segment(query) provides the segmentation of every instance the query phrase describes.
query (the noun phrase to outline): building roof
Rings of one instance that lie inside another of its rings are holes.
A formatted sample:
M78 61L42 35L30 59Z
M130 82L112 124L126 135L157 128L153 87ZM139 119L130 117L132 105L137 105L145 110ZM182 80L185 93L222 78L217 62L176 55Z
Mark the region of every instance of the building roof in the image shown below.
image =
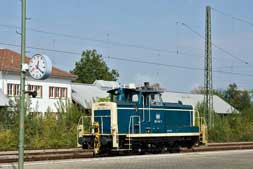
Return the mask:
M110 81L100 80L96 80L93 84L103 90L108 90L120 87L119 83L115 81Z
M73 89L72 95L72 99L76 102L83 106L86 109L90 109L91 107L92 102L96 101L100 98L104 98L108 96L107 90L102 89L106 86L103 86L102 88L98 85L94 84L79 84L73 83L72 86L72 91ZM176 103L180 100L183 104L196 106L198 103L202 103L204 99L204 95L198 94L184 93L176 92L166 91L162 93L162 98L164 102ZM213 101L214 111L219 114L229 114L235 111L238 112L232 106L225 101L219 97L215 95L214 97L213 95ZM111 85L106 87L112 89L113 89Z
M8 106L9 104L9 100L4 94L2 90L0 88L0 106Z
M14 51L7 49L0 49L0 71L5 71L17 73L20 72L20 65L21 55L18 53ZM76 77L76 76L68 72L62 70L53 66L52 71L52 77L66 78L75 79ZM25 62L28 63L29 63L30 58L26 56L25 58Z
M165 91L167 92L162 93L162 98L164 102L172 102L176 103L176 102L180 101L184 104L189 104L195 106L199 103L202 103L204 100L204 95L200 94L185 93L177 92ZM234 112L239 112L228 103L219 97L215 95L213 97L213 107L215 112L219 114L228 114Z
M90 109L93 102L98 101L99 98L104 98L108 96L108 93L104 90L101 89L93 84L84 84L72 83L71 87L72 89L72 95L71 93L72 98L75 102L79 104L86 109Z

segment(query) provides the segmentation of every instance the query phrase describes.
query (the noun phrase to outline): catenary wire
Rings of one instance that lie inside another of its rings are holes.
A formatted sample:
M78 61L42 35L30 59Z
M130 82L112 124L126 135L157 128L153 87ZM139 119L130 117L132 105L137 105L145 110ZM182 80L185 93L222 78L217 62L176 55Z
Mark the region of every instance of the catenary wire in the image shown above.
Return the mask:
M241 62L241 63L248 64L249 64L248 62L234 55L230 52L214 43L211 43L212 45L213 46L222 52L231 57L232 57L237 60ZM196 35L205 40L205 38L202 34L195 30L187 24L182 22L181 25L188 29L189 30Z
M52 32L42 30L33 28L27 28L28 30L39 33L47 34L52 35L59 36L67 38L75 39L79 40L90 41L110 45L116 46L120 46L124 47L140 49L152 51L156 52L171 53L175 53L178 51L176 50L170 50L155 48L150 47L142 45L126 43L122 42L115 41L111 41L100 39L98 39L86 37L77 36L68 34ZM20 27L19 26L4 24L0 24L1 27L6 27L16 29L20 29Z
M102 57L105 58L116 60L131 62L147 64L159 66L162 66L167 67L180 69L193 70L201 71L205 70L203 68L193 67L178 65L166 64L157 62L141 60L127 58L115 57L107 56L109 57ZM30 49L35 49L45 51L55 52L59 53L70 54L81 55L81 52L75 52L62 50L58 50L45 48L29 46L26 47ZM225 74L235 75L246 76L253 77L253 74L248 74L242 73L232 72L217 70L213 70L213 72ZM0 44L8 46L19 47L21 46L19 45L8 43L6 43L0 42Z
M253 27L253 22L247 20L239 17L236 17L232 15L226 13L218 9L211 7L212 10L224 16L229 17L233 19L247 24L252 27Z
M138 60L134 59L124 58L116 57L112 57L108 56L107 58L116 60L132 62L136 63L140 63L154 65L168 67L176 68L180 69L195 70L202 71L206 69L196 67L192 67L177 65L166 64L162 63L147 61ZM234 75L246 76L253 77L253 74L247 74L235 72L224 71L218 70L213 70L213 72L218 73Z

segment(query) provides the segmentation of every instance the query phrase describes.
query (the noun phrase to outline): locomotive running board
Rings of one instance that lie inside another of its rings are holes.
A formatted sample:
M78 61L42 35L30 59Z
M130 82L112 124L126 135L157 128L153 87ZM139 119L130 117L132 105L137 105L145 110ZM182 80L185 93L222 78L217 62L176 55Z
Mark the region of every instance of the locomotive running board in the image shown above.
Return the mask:
M127 134L126 137L132 137L130 138L136 137L134 138L143 137L173 137L188 136L200 136L200 133L147 133L143 134Z

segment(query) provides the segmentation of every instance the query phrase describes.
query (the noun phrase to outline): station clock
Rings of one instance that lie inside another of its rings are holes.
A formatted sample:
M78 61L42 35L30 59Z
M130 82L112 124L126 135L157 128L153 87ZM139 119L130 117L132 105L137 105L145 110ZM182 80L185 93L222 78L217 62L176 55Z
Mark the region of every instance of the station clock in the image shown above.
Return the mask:
M30 60L28 69L31 76L33 78L37 80L42 80L46 79L51 75L52 71L52 63L49 57L45 55L37 54L30 59Z

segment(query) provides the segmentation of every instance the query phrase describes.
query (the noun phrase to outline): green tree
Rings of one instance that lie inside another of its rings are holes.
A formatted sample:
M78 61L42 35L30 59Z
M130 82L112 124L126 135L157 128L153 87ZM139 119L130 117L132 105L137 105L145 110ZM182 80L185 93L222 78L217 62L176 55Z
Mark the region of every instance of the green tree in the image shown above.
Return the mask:
M83 51L81 58L79 61L75 63L75 68L70 72L78 76L76 80L76 82L87 83L92 83L96 80L104 80L113 81L118 79L119 75L118 71L114 69L110 70L109 68L103 59L101 54L98 54L96 50L85 50L87 51Z
M243 90L243 91L238 89L237 85L234 82L233 84L229 84L229 86L225 93L225 97L226 101L228 101L232 106L241 111L245 109L247 109L251 107L250 97L247 91Z

